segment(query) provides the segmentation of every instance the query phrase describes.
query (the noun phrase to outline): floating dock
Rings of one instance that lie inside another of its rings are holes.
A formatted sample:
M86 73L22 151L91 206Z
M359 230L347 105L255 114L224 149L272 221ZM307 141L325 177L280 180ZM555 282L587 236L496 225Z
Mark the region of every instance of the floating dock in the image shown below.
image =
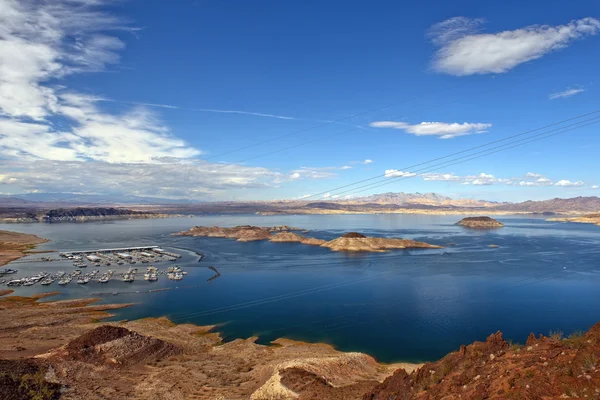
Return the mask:
M113 253L118 252L125 253L133 251L154 251L159 253L164 251L155 245L153 246L142 246L138 247L118 248L107 249L87 250L68 251L60 252L59 255L63 257L67 257L75 255L84 255L102 253Z

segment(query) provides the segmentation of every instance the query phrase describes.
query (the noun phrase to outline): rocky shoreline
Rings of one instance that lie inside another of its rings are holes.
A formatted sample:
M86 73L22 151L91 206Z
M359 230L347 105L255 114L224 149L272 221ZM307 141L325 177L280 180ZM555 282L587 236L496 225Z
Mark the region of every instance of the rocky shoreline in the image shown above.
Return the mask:
M329 345L278 339L267 345L258 345L255 337L224 342L213 326L177 325L165 318L150 318L131 321L101 322L115 310L132 304L95 304L98 299L85 299L37 302L53 293L28 297L12 296L0 293L0 317L4 323L0 330L0 398L31 399L43 392L44 396L35 399L160 399L227 399L280 400L287 399L370 400L406 399L411 400L444 399L511 399L596 398L600 387L600 322L585 333L575 333L567 337L558 332L548 337L530 335L525 345L512 344L504 340L500 332L490 335L486 341L463 346L438 361L421 364L381 364L366 354L340 352Z
M112 315L110 311L131 305L95 304L96 299L37 302L50 294L31 297L7 296L0 298L0 318L6 322L0 329L0 368L8 365L13 372L23 365L40 372L36 386L61 395L60 399L191 399L251 399L258 400L296 398L359 399L400 368L410 372L421 366L414 364L380 364L366 354L341 352L328 345L279 339L266 346L257 344L255 337L223 343L220 334L212 332L213 326L175 325L165 318L158 318L106 323L100 321ZM7 396L19 392L29 377L12 373L0 390L0 398L29 398Z

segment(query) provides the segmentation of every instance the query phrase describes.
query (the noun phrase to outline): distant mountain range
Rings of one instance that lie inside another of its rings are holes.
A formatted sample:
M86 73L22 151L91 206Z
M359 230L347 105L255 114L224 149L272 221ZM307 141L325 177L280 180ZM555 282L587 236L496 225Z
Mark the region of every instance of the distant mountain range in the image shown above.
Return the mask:
M0 196L0 201L5 202L10 202L15 205L22 204L26 204L30 202L36 203L40 202L49 203L62 203L78 205L97 204L95 205L108 204L143 204L147 205L168 204L179 204L198 203L196 201L147 197L142 197L131 195L121 195L117 196L111 195L82 194L66 193L39 193L29 193L14 195L4 195Z
M435 193L419 193L387 192L389 193L377 194L353 199L343 202L347 204L362 204L366 203L377 204L412 205L446 206L463 207L489 207L496 206L500 204L510 204L508 203L500 203L482 200L464 199L455 199Z
M504 211L527 212L536 213L553 212L557 213L566 212L596 212L600 211L600 198L593 196L587 197L578 197L566 199L556 198L543 201L526 201L521 203L501 205L494 209Z
M328 211L337 213L350 212L391 212L398 209L441 211L462 211L475 212L480 210L482 214L486 212L551 213L589 213L600 212L600 197L579 197L567 199L558 198L542 201L527 201L519 203L498 202L469 199L455 199L435 193L397 193L389 192L351 199L323 200L314 201L296 200L261 201L215 202L208 202L132 196L121 196L117 198L107 195L94 195L63 193L34 193L6 196L0 196L0 208L26 209L31 208L44 209L81 206L124 206L159 212L164 211L176 213L260 213L271 214L300 212L309 213L313 210Z

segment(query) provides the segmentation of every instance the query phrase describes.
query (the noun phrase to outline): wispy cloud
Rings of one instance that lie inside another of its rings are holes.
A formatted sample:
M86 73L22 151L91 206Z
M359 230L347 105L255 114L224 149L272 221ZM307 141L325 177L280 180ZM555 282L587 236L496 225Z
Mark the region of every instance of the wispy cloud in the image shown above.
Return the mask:
M442 139L446 139L478 133L486 132L492 125L488 123L456 123L434 122L420 122L422 123L412 125L405 122L385 121L377 121L370 123L370 127L381 128L390 128L402 130L409 134L413 134L417 136L438 136Z
M182 107L173 105L165 104L150 103L138 102L126 102L129 104L139 105L143 106L160 108L173 109L186 110L190 111L210 113L227 114L235 114L251 116L270 118L280 119L285 120L297 120L298 118L293 117L274 114L255 112L238 110L218 109L202 108L198 108Z
M367 165L373 163L373 160L369 159L365 159L362 163L362 164Z
M21 192L59 192L112 195L112 196L133 195L167 198L181 198L202 200L224 198L232 191L254 189L258 191L276 187L282 182L288 179L283 173L272 171L265 168L207 163L197 160L164 159L159 163L118 163L98 161L65 161L43 160L31 161L11 160L3 162L0 166L0 185L9 184L18 186Z
M301 167L297 169L291 171L290 177L292 180L305 179L330 179L339 175L335 171L341 171L350 169L353 167L346 165L342 166L320 167Z
M549 53L569 46L573 41L600 33L600 21L590 17L572 21L564 25L553 26L545 25L534 25L515 30L492 33L480 33L484 20L461 17L455 17L432 26L429 32L429 36L435 45L439 47L435 54L433 62L433 69L442 73L459 76L494 73L504 73L521 64L540 58Z
M558 92L553 93L549 95L549 99L552 100L570 97L583 92L586 90L582 88L568 88L568 89Z

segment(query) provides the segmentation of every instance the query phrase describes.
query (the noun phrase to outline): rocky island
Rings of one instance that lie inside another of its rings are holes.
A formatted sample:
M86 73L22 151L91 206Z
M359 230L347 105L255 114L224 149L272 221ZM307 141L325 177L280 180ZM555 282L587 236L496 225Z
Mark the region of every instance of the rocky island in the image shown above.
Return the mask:
M468 217L464 218L456 224L458 225L470 228L479 229L490 229L499 228L504 226L504 224L492 218L485 216L481 216L477 217Z
M263 240L268 240L272 242L296 242L304 244L328 248L334 251L363 252L385 252L392 249L423 248L437 249L443 247L408 239L368 237L359 233L352 232L330 241L298 235L295 231L305 231L298 228L292 228L287 226L261 227L245 225L228 228L196 226L187 231L177 233L174 235L185 236L212 237L229 238L244 242Z

